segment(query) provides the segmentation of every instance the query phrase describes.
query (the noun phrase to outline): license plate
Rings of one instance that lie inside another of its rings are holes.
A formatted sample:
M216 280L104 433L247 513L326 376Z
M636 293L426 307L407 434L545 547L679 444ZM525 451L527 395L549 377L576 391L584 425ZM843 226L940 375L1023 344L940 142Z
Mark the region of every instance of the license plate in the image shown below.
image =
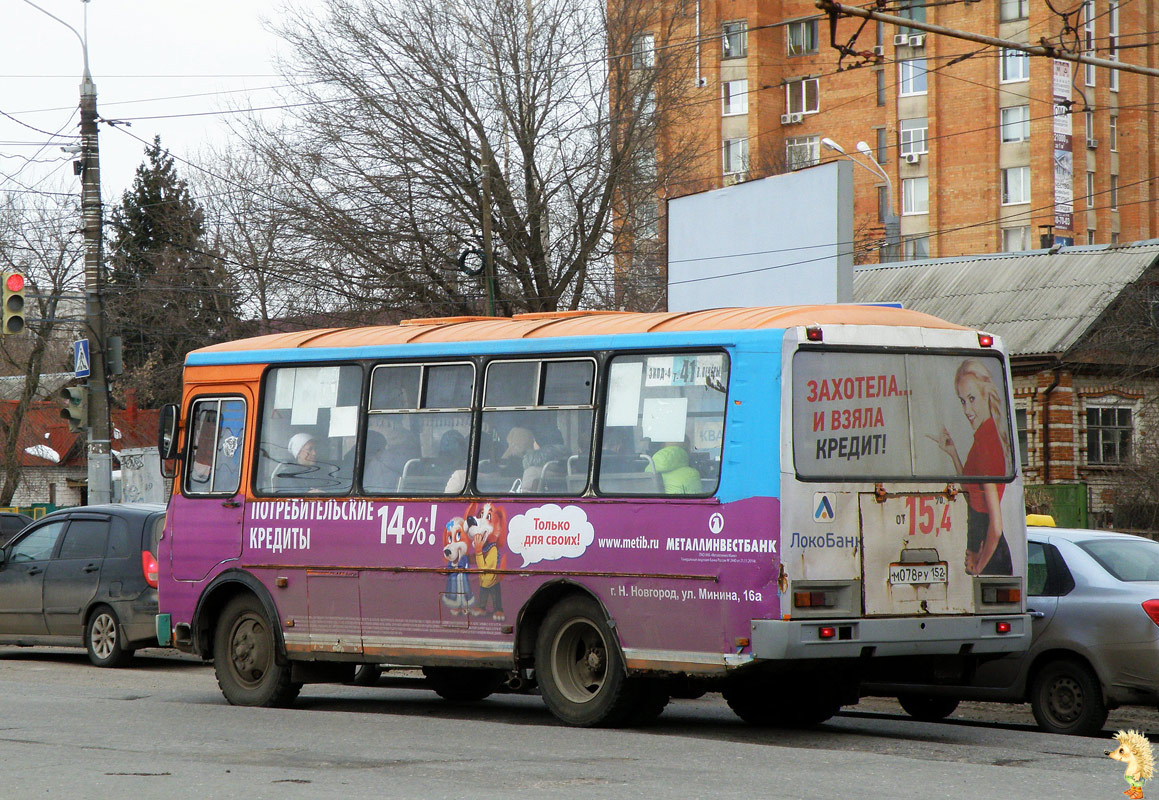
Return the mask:
M914 563L894 563L890 565L888 583L893 584L919 584L946 583L948 574L947 564L943 562L922 564Z

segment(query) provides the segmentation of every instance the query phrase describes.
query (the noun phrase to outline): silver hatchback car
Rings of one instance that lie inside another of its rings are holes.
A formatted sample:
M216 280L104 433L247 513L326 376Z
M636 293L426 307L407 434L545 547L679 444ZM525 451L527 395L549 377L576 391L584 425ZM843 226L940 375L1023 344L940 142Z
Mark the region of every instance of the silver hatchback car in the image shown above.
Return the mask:
M1033 527L1028 529L1027 608L1033 619L1032 643L1026 653L1005 656L982 664L973 675L945 677L923 685L874 685L865 687L864 694L896 696L905 711L916 718L935 721L951 714L961 700L1029 702L1039 727L1048 732L1092 736L1101 731L1110 709L1123 705L1159 705L1159 542L1133 535L1092 530Z

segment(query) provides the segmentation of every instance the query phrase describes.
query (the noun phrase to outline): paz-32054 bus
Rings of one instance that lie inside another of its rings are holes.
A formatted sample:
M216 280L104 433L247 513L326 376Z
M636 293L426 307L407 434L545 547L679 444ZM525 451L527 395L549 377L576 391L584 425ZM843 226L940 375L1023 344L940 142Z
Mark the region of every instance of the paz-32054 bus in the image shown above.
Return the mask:
M176 475L160 550L160 640L213 660L223 694L234 705L289 705L305 683L349 680L358 664L421 667L431 688L450 700L479 700L500 688L538 690L553 715L574 725L631 724L659 714L671 696L715 689L745 721L793 724L818 722L858 699L862 681L968 670L979 660L1024 648L1029 630L1024 610L1025 533L1006 358L994 337L918 313L876 306L809 306L710 310L690 313L569 313L417 320L393 326L282 333L203 348L187 357L182 405L163 412L161 450Z

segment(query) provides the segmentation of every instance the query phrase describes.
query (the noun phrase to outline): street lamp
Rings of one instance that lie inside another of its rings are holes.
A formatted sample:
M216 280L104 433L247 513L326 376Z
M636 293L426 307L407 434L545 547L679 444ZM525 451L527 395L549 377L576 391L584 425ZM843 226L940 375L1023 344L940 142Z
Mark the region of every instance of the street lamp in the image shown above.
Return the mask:
M97 98L96 88L90 73L87 46L87 1L85 11L85 36L81 35L75 28L30 0L23 0L29 5L66 27L78 38L82 48L84 64L80 90L81 178L82 229L85 245L84 265L85 271L86 323L91 337L88 389L89 429L87 454L88 500L90 504L112 502L109 396L107 381L102 288L102 215L100 191Z
M882 253L882 262L898 261L900 246L900 220L894 212L893 187L889 176L872 154L872 150L866 142L860 140L856 146L858 152L869 159L873 166L868 165L846 153L843 147L830 138L826 137L821 139L821 144L861 166L885 181L887 190L886 207L883 218L885 232L886 246Z

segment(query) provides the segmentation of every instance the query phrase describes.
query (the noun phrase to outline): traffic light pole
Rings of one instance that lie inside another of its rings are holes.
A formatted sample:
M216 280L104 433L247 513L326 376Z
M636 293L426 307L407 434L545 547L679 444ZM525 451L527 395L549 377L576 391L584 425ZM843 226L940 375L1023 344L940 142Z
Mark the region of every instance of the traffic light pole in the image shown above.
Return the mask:
M86 318L91 343L88 410L90 423L87 453L88 500L90 504L112 502L110 418L109 413L109 395L107 382L103 303L103 253L102 211L100 187L96 89L89 72L86 46L84 75L81 86L80 115L82 182L82 214L83 218Z

